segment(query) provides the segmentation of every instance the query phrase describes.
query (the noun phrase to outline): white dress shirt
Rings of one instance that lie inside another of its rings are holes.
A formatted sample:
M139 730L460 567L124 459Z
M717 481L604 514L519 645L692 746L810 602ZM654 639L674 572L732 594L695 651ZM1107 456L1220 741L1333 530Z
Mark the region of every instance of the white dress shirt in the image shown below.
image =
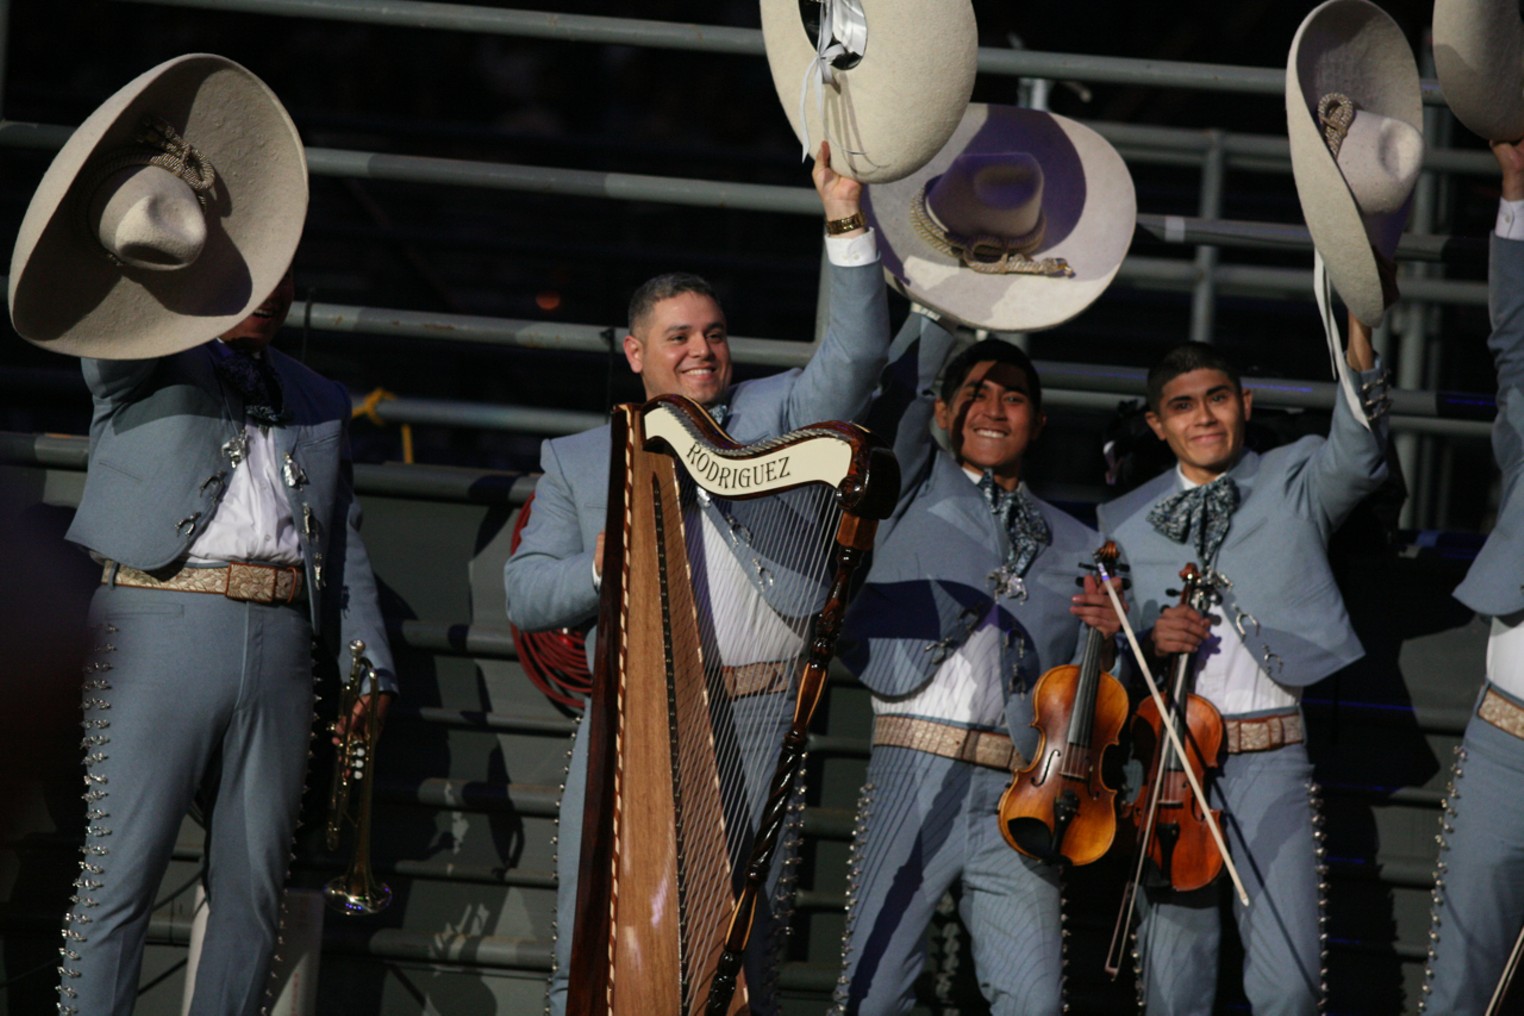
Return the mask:
M1195 693L1210 701L1224 717L1292 708L1299 704L1301 689L1280 684L1268 675L1245 645L1228 611L1220 607L1209 615L1213 621L1209 636L1198 650ZM1176 474L1181 489L1191 489L1200 485L1187 479L1177 463ZM1230 579L1248 576L1226 576Z
M284 485L273 430L248 422L243 428L247 446L243 462L230 469L226 490L211 519L190 547L188 561L196 565L223 564L236 561L288 566L303 564L299 539ZM219 343L212 348L220 355L234 355Z
M927 684L908 696L890 699L875 694L872 699L874 715L907 715L965 727L992 730L1005 730L1005 687L1001 678L1001 633L995 625L983 625L943 661ZM964 468L965 475L976 485L982 477L982 473Z

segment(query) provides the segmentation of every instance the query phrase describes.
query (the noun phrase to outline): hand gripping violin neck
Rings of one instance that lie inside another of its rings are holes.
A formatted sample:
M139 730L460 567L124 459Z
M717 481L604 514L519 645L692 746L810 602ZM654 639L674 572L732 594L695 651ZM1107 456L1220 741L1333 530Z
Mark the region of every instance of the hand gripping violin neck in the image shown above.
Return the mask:
M1170 685L1163 715L1153 695L1140 702L1134 721L1134 754L1144 764L1144 777L1135 800L1123 808L1123 816L1135 831L1138 852L1133 879L1126 886L1104 970L1114 979L1118 974L1140 884L1183 892L1202 888L1221 876L1225 860L1220 844L1220 809L1207 809L1195 789L1202 785L1207 768L1216 768L1222 754L1223 730L1221 715L1209 701L1193 693L1196 654L1182 652L1172 657ZM1167 592L1180 595L1180 603L1203 615L1220 597L1209 575L1202 575L1194 563L1188 563L1180 573L1183 589ZM1185 748L1184 757L1176 747L1177 743Z
M1223 722L1217 709L1207 700L1193 693L1196 653L1179 653L1171 660L1171 679L1167 702L1169 710L1163 717L1151 696L1140 703L1133 726L1136 755L1144 763L1146 775L1136 799L1124 808L1124 816L1136 830L1139 847L1143 851L1145 884L1186 892L1208 885L1222 873L1222 856L1211 834L1209 820L1192 793L1183 771L1188 765L1201 783L1207 770L1218 767L1223 743ZM1203 577L1193 562L1179 573L1184 587L1178 592L1181 604L1203 614L1220 598L1208 575ZM1171 724L1188 753L1184 759L1161 730L1164 723ZM1211 809L1211 817L1220 821L1220 809Z

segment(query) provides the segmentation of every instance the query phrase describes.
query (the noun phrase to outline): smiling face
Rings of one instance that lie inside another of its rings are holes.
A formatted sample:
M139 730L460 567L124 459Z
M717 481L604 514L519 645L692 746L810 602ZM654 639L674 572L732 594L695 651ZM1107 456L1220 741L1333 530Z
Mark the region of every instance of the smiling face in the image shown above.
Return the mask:
M993 470L998 484L1007 489L1014 489L1019 482L1025 452L1042 431L1046 417L1034 407L1030 392L1030 384L1025 372L1014 364L985 360L972 364L950 402L938 399L935 405L936 423L948 433L954 455L961 465L978 471Z
M1147 421L1158 437L1166 442L1179 461L1182 473L1193 483L1209 482L1232 468L1242 455L1247 424L1252 410L1252 392L1242 389L1222 370L1200 368L1174 377L1163 386L1157 409L1146 414Z
M285 321L294 298L294 277L289 268L272 293L246 318L229 329L220 336L223 342L230 347L241 352L258 352L268 346Z
M694 292L683 292L655 303L641 321L632 323L632 333L624 338L624 350L631 370L640 375L647 398L668 394L682 395L702 405L711 405L730 387L732 369L725 317L717 302L709 296Z

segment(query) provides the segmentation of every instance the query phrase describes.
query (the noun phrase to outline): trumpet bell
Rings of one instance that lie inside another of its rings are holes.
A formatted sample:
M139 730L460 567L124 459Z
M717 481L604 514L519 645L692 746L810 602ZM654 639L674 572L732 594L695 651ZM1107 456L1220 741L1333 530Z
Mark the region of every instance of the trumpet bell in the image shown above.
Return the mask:
M331 880L325 885L324 894L328 906L337 912L350 916L365 916L377 914L387 909L392 899L392 889L383 883L373 883L369 885L353 886L350 875L342 875Z

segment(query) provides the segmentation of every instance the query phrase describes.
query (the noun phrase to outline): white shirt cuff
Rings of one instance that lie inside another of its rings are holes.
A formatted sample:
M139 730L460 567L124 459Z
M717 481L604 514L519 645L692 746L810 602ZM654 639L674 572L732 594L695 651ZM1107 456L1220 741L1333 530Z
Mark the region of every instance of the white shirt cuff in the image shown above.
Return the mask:
M1524 240L1524 199L1516 200L1501 199L1495 230L1497 237L1510 240Z
M601 575L598 570L598 562L596 556L593 559L591 567L593 587L595 591L601 592Z
M838 267L851 267L871 264L879 261L879 255L875 232L870 226L865 233L850 237L840 236L825 236L825 248L830 263Z

